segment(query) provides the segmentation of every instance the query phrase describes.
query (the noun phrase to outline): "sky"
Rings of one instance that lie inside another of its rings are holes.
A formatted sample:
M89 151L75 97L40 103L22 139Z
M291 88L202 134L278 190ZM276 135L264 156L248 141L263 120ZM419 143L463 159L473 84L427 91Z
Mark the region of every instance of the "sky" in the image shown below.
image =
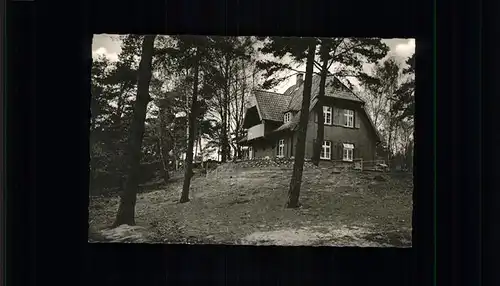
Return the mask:
M117 35L99 34L94 36L93 40L92 49L93 55L101 54L105 55L111 59L116 59L121 50L121 42ZM412 55L415 51L415 39L383 39L382 41L388 45L390 49L390 54L400 58L406 58Z
M100 55L104 55L111 60L116 61L121 50L121 41L118 35L98 34L100 35L94 35L92 49L93 57ZM415 52L415 39L384 39L382 40L390 49L387 57L392 56L402 64ZM289 80L285 81L272 91L283 92L294 83L294 77L291 77ZM369 64L365 64L364 68L367 73L373 66ZM305 66L300 69L305 70ZM352 83L356 85L356 81Z

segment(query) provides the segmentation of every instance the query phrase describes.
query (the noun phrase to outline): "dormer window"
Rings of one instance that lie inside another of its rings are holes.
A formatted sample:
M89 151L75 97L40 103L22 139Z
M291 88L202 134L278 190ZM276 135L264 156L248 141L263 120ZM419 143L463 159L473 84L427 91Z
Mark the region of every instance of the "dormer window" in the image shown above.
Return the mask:
M286 112L284 115L284 123L286 123L290 121L291 119L291 114L290 112Z

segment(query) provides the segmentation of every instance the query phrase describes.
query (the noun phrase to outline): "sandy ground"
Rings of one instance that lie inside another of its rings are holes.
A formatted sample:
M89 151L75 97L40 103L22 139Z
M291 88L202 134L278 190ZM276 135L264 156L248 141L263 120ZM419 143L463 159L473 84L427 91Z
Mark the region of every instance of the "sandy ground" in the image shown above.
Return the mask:
M118 207L118 198L92 198L89 208L89 242L198 243L256 245L362 246L370 247L385 246L411 247L412 189L412 176L408 174L382 174L386 181L373 180L378 173L345 172L338 174L327 168L305 170L300 200L303 205L297 209L284 209L291 171L278 168L228 168L193 178L189 204L178 204L182 181L175 182L159 190L139 194L136 209L136 227L124 226L109 230Z

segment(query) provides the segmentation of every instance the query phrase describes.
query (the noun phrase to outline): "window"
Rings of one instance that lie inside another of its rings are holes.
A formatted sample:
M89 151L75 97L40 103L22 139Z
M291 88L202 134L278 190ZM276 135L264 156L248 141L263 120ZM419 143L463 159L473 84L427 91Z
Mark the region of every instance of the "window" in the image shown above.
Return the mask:
M347 127L351 127L351 129L354 125L354 111L352 110L345 109L344 112L344 125Z
M354 145L352 144L344 143L343 146L343 161L347 161L351 162L353 161L353 157Z
M282 140L279 140L278 145L278 150L277 157L284 157L284 139L280 139Z
M291 112L288 112L284 114L284 123L286 123L290 121L291 114L289 113Z
M251 145L248 149L249 154L247 155L249 155L249 159L253 159L253 149Z
M329 126L332 122L332 108L328 106L323 106L323 110L324 124L329 124Z
M322 149L321 150L320 159L331 159L331 142L329 141L323 141Z

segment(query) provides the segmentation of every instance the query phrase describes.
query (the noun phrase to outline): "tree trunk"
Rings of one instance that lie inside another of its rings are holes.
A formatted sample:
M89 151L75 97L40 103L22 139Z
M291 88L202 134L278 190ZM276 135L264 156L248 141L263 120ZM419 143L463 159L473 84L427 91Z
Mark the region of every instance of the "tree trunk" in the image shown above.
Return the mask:
M305 145L310 103L312 80L313 67L315 54L316 45L314 41L309 44L305 78L303 96L298 132L298 136L295 154L293 173L290 184L288 195L288 200L286 206L288 208L295 208L299 206L299 198L302 179L304 161L305 151Z
M228 127L228 120L229 122L228 115L227 95L227 93L224 97L224 123L223 121L224 126L223 130L222 155L222 162L227 162L229 156L228 143L229 139L228 132L229 132Z
M244 135L243 134L242 129L245 112L245 102L246 82L246 68L244 64L244 61L241 62L242 66L243 78L242 80L241 87L242 96L241 94L241 102L240 107L239 105L240 110L237 129L238 135ZM243 159L242 148L241 144L239 142L237 146L238 148L239 159ZM242 139L238 136L238 142Z
M241 101L241 105L239 106L240 110L238 117L236 129L236 143L237 149L238 159L243 159L242 151L242 147L240 141L243 137L243 127L242 129L244 114L244 99L245 97L243 83L242 88Z
M317 131L316 141L312 148L314 148L313 152L312 163L317 166L319 165L320 159L321 150L324 139L324 120L323 107L325 92L326 78L328 71L328 57L329 51L327 47L321 46L322 59L323 58L322 68L320 72L320 84L318 97L317 120L318 120L317 125L318 126Z
M202 142L201 144L202 139L201 136L202 136L200 132L198 140L198 146L201 157L201 161L203 162L203 158L204 156L202 146Z
M230 100L229 85L228 87L228 94L226 104L226 112L227 110L226 117L226 154L227 158L226 161L231 161L231 124L230 126L231 119L230 104Z
M392 120L391 116L393 115L390 115L389 127L388 134L388 145L387 143L388 150L388 154L387 159L388 163L387 163L392 169L392 166L390 166L390 162L392 157L393 152L392 145Z
M172 141L167 138L167 124L165 116L165 111L166 113L165 107L163 102L160 106L159 114L160 126L159 135L160 133L159 140L159 148L162 164L162 168L163 168L162 172L165 183L167 184L170 179L169 168L169 162L171 157L169 153L172 148Z
M158 138L157 143L157 152L160 158L160 160L162 163L162 167L161 174L164 180L165 184L167 184L170 179L169 173L167 168L168 164L168 162L163 151L161 147L161 140L162 139Z
M224 67L225 75L225 80L223 100L224 111L223 120L222 124L223 124L222 148L222 162L227 162L230 156L229 134L230 130L229 125L230 120L229 118L230 114L229 111L230 83L230 61L226 54Z
M134 115L131 124L129 137L128 150L126 157L126 162L128 169L128 175L125 181L115 222L113 226L118 226L124 224L135 225L135 209L136 199L141 153L141 148L144 131L144 127L147 109L147 106L150 100L149 89L152 73L152 61L154 46L154 41L157 35L149 35L144 37L142 45L142 51L141 60L139 66L138 76L137 97L134 106Z
M222 118L221 133L220 154L221 152L221 162L224 163L226 162L226 157L227 159L226 152L226 143L225 143L227 139L226 138L227 131L226 130L226 118L223 114ZM222 112L225 114L225 111Z
M397 142L399 134L398 133L399 128L396 126L393 127L394 131L392 132L394 132L392 142L393 140L393 149L395 153L397 152L401 152L398 150L398 146Z
M199 74L199 53L200 52L196 51L196 62L194 68L194 79L192 100L191 107L191 111L189 115L189 133L188 144L186 152L185 166L185 170L183 188L180 200L179 202L182 203L189 202L189 194L190 184L193 173L193 151L195 135L195 126L197 115L197 101Z
M195 138L194 145L194 155L195 163L198 155L198 138Z
M160 151L162 163L163 171L163 177L166 184L168 183L170 179L169 166L170 157L167 150L166 149L160 140Z
M186 145L183 146L187 146L189 141L190 132L189 128L190 130L189 120L186 120L186 134L185 141L184 141ZM186 92L186 96L185 107L186 116L188 116L189 110L189 94L190 93ZM188 78L189 72L189 68L186 68L186 78ZM186 155L187 157L187 152Z
M407 165L409 170L412 171L413 171L413 143L414 142L410 141L407 153Z
M220 143L221 161L222 163L226 162L227 155L226 154L227 131L227 116L226 93L225 88L222 95L221 110L221 130Z
M236 76L234 88L234 93L235 95L233 100L234 104L233 116L235 125L234 132L235 136L235 140L233 141L234 155L234 159L240 159L239 148L239 128L240 130L239 123L239 105L238 100L239 100L238 96L240 80L239 82L239 70L236 70Z
M232 141L231 134L231 104L230 104L232 99L231 96L231 81L232 75L231 62L231 58L229 58L227 62L227 100L226 104L227 112L227 156L228 156L227 160L231 160L232 159L231 154Z

